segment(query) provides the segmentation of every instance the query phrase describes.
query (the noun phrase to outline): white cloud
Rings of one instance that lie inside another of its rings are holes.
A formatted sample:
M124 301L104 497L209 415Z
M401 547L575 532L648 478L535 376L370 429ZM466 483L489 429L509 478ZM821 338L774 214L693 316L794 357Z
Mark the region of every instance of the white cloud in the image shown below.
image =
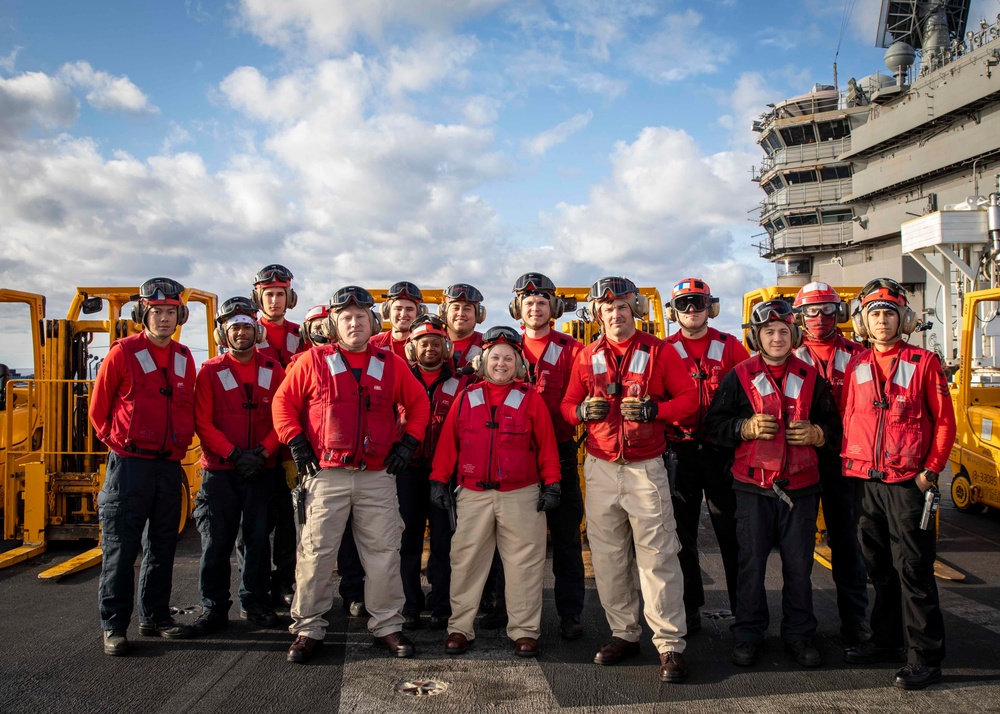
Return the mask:
M668 83L680 81L693 75L714 73L728 61L734 49L728 42L711 35L711 31L701 30L703 16L693 10L689 9L682 13L667 14L660 20L657 29L644 41L631 48L627 53L627 59L633 70L655 82Z
M165 154L171 153L176 146L192 142L191 134L184 128L174 121L170 121L168 133L161 146L161 152Z
M86 98L89 104L98 110L120 112L134 114L151 114L158 113L159 109L149 101L148 97L126 76L116 77L105 72L95 70L86 60L66 64L59 70L58 78L71 86L79 87L87 91Z
M426 37L414 46L406 49L394 47L388 51L386 89L391 94L396 95L408 92L424 91L446 78L455 83L460 83L469 75L463 66L477 50L479 43L474 37L457 37L446 40Z
M16 45L8 55L0 57L0 69L1 69L8 73L13 73L15 66L17 56L22 48Z
M78 103L66 87L50 76L37 72L27 72L8 79L0 77L0 147L33 125L37 125L45 129L51 129L68 126L75 122L78 114Z
M569 137L586 127L593 117L593 112L588 110L586 113L578 114L552 128L539 133L523 141L525 149L530 156L541 157L552 147L565 142Z

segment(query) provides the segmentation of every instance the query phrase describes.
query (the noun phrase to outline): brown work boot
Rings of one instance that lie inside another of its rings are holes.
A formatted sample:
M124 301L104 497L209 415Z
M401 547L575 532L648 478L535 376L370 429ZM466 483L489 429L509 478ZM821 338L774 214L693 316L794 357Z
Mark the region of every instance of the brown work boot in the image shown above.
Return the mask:
M465 653L471 644L465 635L457 632L453 632L448 635L445 644L445 648L446 654L453 655L457 655Z
M515 654L520 657L535 657L538 653L538 644L536 638L528 637L517 638L515 642Z
M401 632L394 632L387 635L374 638L376 645L384 647L397 657L406 658L414 656L415 652L415 648L412 642Z
M309 661L323 644L323 640L311 638L303 635L298 635L288 650L286 658L288 662L303 664Z
M665 682L678 683L684 681L687 675L687 671L683 654L678 652L670 651L660 653L660 663L659 673L661 681Z
M639 654L639 642L630 642L617 637L613 637L599 649L594 658L595 663L603 665L614 665L622 660Z

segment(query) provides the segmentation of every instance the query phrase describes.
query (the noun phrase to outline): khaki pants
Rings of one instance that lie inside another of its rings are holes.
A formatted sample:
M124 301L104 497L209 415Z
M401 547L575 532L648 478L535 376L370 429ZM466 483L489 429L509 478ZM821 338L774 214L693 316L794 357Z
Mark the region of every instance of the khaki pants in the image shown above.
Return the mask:
M404 599L401 581L399 548L403 525L398 509L395 478L384 471L350 471L343 469L323 469L317 476L306 481L306 524L301 528L295 575L296 591L291 611L293 622L289 629L292 634L323 640L329 622L323 617L333 606L335 588L333 578L339 548L348 518L353 513L353 534L365 573L365 605L370 614L368 627L374 636L379 637L401 630Z
M514 640L524 637L539 638L540 632L546 540L546 521L544 513L537 511L539 491L535 485L503 493L497 490L477 491L460 488L457 503L458 523L451 543L451 602L452 614L448 624L448 633L461 633L471 640L475 637L473 624L495 549L499 550L506 579L505 591L508 617L507 635Z
M683 601L683 579L678 557L679 548L666 469L660 458L620 465L588 455L585 462L587 530L598 593L613 635L631 642L639 641L641 629L639 622L640 600L633 586L633 569L637 564L646 620L653 632L653 643L659 652L683 652L685 648L686 622Z

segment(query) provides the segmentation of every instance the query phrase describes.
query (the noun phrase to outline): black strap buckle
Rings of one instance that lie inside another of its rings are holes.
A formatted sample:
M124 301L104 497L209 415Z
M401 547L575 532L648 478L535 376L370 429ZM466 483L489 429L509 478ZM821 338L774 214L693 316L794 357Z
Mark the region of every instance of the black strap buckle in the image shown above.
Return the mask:
M484 490L494 490L499 489L500 485L498 482L486 481L481 481L476 483L477 487L478 487Z
M884 471L880 471L875 469L869 468L867 474L871 479L875 480L884 481L886 474Z
M888 400L873 400L873 406L880 409L888 409L890 405L889 404Z
M614 396L618 395L622 393L622 385L616 382L612 382L607 385L606 391L609 396Z
M172 396L172 387L168 386L167 387L163 387L158 390L163 396L170 397Z

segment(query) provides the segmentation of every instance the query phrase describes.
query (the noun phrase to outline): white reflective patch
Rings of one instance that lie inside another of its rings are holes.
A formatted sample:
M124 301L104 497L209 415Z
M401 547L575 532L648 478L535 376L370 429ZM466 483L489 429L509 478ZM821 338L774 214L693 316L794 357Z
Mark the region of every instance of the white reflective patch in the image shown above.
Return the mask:
M714 339L710 344L707 354L707 358L712 361L721 362L723 358L724 350L724 346L723 342Z
M870 364L862 363L857 365L855 372L856 383L860 385L869 382L873 380L873 372Z
M258 386L264 390L269 390L271 383L273 370L261 366L258 371Z
M442 392L450 396L454 396L457 390L459 382L456 378L452 377L447 380L443 383L441 388Z
M892 383L896 384L907 390L916 370L916 365L902 360L898 362L896 370L892 379Z
M673 344L674 347L681 359L687 359L688 356L681 340L679 340Z
M148 374L156 369L155 363L148 350L144 348L135 355L144 373Z
M763 372L754 377L751 383L758 393L762 396L768 396L774 393L774 388Z
M547 347L542 357L542 361L555 365L558 360L563 348L554 342L550 342Z
M837 350L835 354L834 363L834 370L841 372L845 372L851 357L850 353L843 350Z
M592 356L592 368L595 375L607 373L607 363L603 352L595 352Z
M229 369L222 369L218 374L218 378L222 386L225 391L230 391L237 388L238 384L232 373Z
M524 395L519 389L512 389L508 394L504 401L504 405L514 409L518 409L523 401Z
M366 370L367 374L377 381L381 381L383 376L384 366L383 361L375 357L371 357Z
M628 371L632 373L644 373L649 362L650 357L649 353L641 350L637 350L633 352Z
M809 351L805 346L801 346L795 350L795 355L807 364L811 366L816 366Z
M258 349L265 349L269 347L271 347L270 346L266 339L265 339L258 343Z
M474 389L467 392L470 407L485 406L485 401L482 388Z
M291 333L287 333L286 338L286 349L289 353L294 354L296 353L299 347L301 341L299 337Z
M326 356L326 361L328 365L331 375L335 377L347 371L347 367L340 355L339 352Z
M992 420L987 418L982 419L981 432L981 439L986 441L990 441L992 437Z
M187 367L187 357L178 352L174 354L173 366L176 376L182 378L185 376Z
M470 361L476 356L480 355L483 351L481 347L477 345L474 345L469 347L464 356L464 360Z
M793 399L799 399L804 382L803 378L794 374L787 374L784 383L784 393L786 397Z

